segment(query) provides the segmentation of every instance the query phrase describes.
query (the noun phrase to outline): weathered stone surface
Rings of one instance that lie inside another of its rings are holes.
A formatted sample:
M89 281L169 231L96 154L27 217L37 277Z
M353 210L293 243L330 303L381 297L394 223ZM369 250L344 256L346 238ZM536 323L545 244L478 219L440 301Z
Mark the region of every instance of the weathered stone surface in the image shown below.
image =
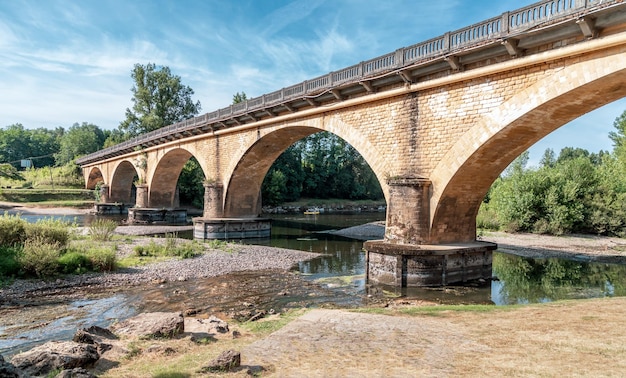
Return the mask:
M89 344L96 346L97 350L100 355L112 348L110 341L116 340L117 338L110 330L100 327L96 326L92 326L81 330L77 330L73 337L73 341L78 343Z
M71 341L63 342L58 342L52 341L36 347L28 351L14 356L11 361L14 366L28 375L33 376L45 375L54 370L61 369L71 369L79 367L90 367L98 360L99 356L95 346L87 344L82 344Z
M201 369L201 372L205 373L208 372L224 372L233 370L239 367L241 362L241 357L239 352L232 350L228 350L221 353L218 357L213 360L206 366Z
M61 371L57 376L56 374L55 378L95 378L96 376L87 370L83 368L76 368L72 369L68 369Z
M0 377L7 378L17 378L22 376L20 374L13 364L9 363L10 362L5 361L2 355L0 355Z
M181 312L174 313L158 312L154 313L144 313L116 324L111 327L116 334L149 338L152 337L171 337L182 333L184 328L184 320Z

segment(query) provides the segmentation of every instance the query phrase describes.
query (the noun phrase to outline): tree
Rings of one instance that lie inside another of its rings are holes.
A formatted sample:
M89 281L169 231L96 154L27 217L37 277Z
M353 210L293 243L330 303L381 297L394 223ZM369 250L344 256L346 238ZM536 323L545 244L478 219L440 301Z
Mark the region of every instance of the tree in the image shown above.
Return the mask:
M233 102L231 103L235 104L243 102L247 100L247 94L246 96L245 92L241 92L241 95L238 91L234 96L233 94Z
M103 147L105 140L105 134L98 126L85 122L81 124L75 123L60 137L60 147L58 152L54 156L57 165L63 165L69 163L77 157L91 153L99 150Z
M146 65L136 64L130 75L136 84L132 87L133 96L132 100L134 104L132 109L126 109L126 119L120 123L120 129L127 133L129 137L152 131L197 115L201 109L201 105L198 100L195 104L190 97L195 93L190 87L182 85L180 76L172 75L168 67L162 66L158 67L154 64L150 63Z
M58 141L59 136L64 132L62 128L52 130L41 128L29 130L25 129L23 125L18 123L8 126L4 129L0 129L0 162L8 163L12 165L16 168L20 168L20 160L25 159L35 160L36 166L49 166L54 164L53 154L58 151L59 146Z

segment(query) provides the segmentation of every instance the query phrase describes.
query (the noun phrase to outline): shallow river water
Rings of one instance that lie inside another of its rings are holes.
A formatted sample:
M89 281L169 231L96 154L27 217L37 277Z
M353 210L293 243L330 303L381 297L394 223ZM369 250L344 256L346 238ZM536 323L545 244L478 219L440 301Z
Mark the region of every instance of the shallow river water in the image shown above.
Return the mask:
M113 321L125 318L140 312L161 311L197 311L228 316L250 317L257 311L271 312L300 307L353 307L384 302L395 298L449 304L490 304L499 305L544 302L560 299L568 299L626 295L626 266L618 265L585 263L559 259L531 259L494 252L493 281L440 288L398 288L367 284L364 278L365 260L361 241L337 236L322 232L383 220L385 213L366 213L348 214L336 213L313 215L273 215L271 239L248 240L244 242L321 253L321 257L298 264L289 275L274 271L244 272L206 279L169 283L109 293L103 296L65 303L47 303L28 308L28 318L23 317L24 308L16 308L14 319L10 310L3 311L4 320L0 325L0 353L6 356L46 340L70 338L77 328L95 325L107 326ZM66 217L69 221L88 225L92 217ZM33 216L28 220L35 221L38 216Z

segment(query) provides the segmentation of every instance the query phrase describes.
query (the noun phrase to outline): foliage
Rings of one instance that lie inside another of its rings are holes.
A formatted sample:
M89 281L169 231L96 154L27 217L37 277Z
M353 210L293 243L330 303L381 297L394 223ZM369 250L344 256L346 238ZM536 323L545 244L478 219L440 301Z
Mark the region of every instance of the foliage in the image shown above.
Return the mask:
M203 208L204 204L204 188L203 183L205 179L204 173L197 160L193 157L184 165L179 177L178 182L180 200L181 204L188 204L196 208Z
M609 134L615 145L613 153L604 152L590 153L584 149L567 147L562 149L557 159L551 149L546 150L539 167L527 168L528 152L524 153L509 166L501 177L494 182L480 209L477 219L477 227L491 229L498 228L513 232L520 231L560 235L568 233L592 233L626 237L626 159L626 137L624 133L626 129L626 112L614 122L616 131Z
M6 212L0 218L0 246L6 246L10 247L23 244L25 240L25 230L27 222L18 215L11 215Z
M59 150L59 138L63 133L63 129L59 128L52 130L44 128L30 129L26 129L23 125L18 123L6 127L0 130L0 162L10 164L16 168L20 169L20 161L28 159L37 167L50 166L54 164L53 154Z
M81 253L77 252L67 252L60 256L58 260L61 272L67 274L82 274L92 269L91 262L87 256Z
M26 223L24 230L26 241L31 240L37 240L43 243L56 245L59 248L65 248L70 237L69 222L57 219L47 218L38 220L36 223Z
M20 257L19 256L22 250L22 247L14 246L0 245L0 278L5 277L13 277L17 276L20 270L21 266L19 261Z
M58 260L61 255L61 248L58 243L51 243L50 240L40 237L27 238L24 244L19 260L22 270L27 274L31 274L41 278L53 276L58 272L59 268Z
M102 148L106 139L105 134L98 126L85 122L81 124L75 123L60 137L60 144L58 152L54 154L55 160L57 165L61 165L68 164L76 158L80 156L95 152Z
M56 189L60 187L65 188L84 188L84 180L79 167L72 163L56 167L35 168L31 168L18 172L22 179L8 178L4 178L0 177L0 184L2 187L15 188L54 188Z
M237 92L233 97L232 103L235 104L237 104L243 102L247 100L247 96L245 92L242 91L241 93Z
M319 132L301 140L290 147L280 156L272 166L265 178L262 190L264 203L271 205L297 200L301 197L317 198L368 199L378 200L383 197L381 188L376 176L360 154L349 144L334 134L327 132Z
M141 245L134 248L135 255L139 257L164 257L162 256L177 257L183 259L195 257L203 251L203 246L196 241L180 243L175 234L166 234L165 243L158 243L153 240L147 245Z
M190 97L195 93L190 87L182 85L180 77L173 75L168 67L164 66L157 67L155 64L149 63L145 65L136 63L131 73L134 84L132 90L133 96L132 100L133 104L132 109L126 109L126 119L120 123L120 129L130 137L145 133L193 117L201 111L200 101L194 103Z
M117 222L109 219L97 219L90 223L88 232L91 237L93 241L110 241L117 226Z
M0 178L5 178L10 180L19 181L23 181L25 180L23 176L19 173L15 167L10 164L6 163L2 163L1 165L0 163Z

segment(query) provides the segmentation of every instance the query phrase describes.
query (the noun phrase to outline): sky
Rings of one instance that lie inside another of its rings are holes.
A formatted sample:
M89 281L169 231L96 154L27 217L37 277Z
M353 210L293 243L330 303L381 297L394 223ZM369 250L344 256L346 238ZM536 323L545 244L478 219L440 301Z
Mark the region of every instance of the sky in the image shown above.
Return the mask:
M125 117L125 109L132 107L132 69L134 65L152 63L167 67L194 91L193 100L202 102L201 115L229 105L235 92L244 92L251 98L331 72L443 34L533 3L527 0L298 0L294 1L268 0L80 0L0 0L0 128L19 123L28 128L68 128L75 123L89 122L105 129L115 129ZM613 130L613 122L626 108L626 99L621 99L571 122L536 144L531 150L530 164L538 163L545 149L550 147L557 153L564 147L581 147L593 152L613 149L608 133Z

